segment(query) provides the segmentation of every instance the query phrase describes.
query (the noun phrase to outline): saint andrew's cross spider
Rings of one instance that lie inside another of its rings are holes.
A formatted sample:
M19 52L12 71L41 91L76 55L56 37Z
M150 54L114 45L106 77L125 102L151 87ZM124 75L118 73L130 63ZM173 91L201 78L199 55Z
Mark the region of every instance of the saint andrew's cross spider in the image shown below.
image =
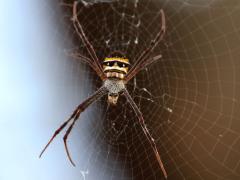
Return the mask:
M159 31L154 39L146 49L136 59L134 64L130 68L129 66L130 64L128 59L123 55L114 55L114 52L112 57L106 57L102 64L99 60L93 47L86 36L77 15L77 9L78 1L73 2L73 18L72 16L73 25L78 35L82 41L90 57L85 57L79 53L75 53L69 54L74 58L79 59L85 62L92 67L103 82L102 86L92 95L79 105L77 107L73 112L67 121L64 122L55 132L47 144L41 152L40 158L54 138L64 129L66 125L70 123L70 124L63 139L67 155L71 163L75 166L75 165L70 155L67 145L67 139L75 123L78 119L83 111L91 104L96 101L104 95L108 95L108 102L112 105L116 105L119 97L119 95L124 95L136 114L140 125L154 153L160 167L166 179L167 178L167 174L162 162L161 158L154 140L146 127L143 116L140 110L136 104L126 88L126 84L141 70L152 63L160 59L163 56L159 55L151 58L151 53L163 38L166 30L165 19L165 15L163 9L160 10L161 16L161 27Z

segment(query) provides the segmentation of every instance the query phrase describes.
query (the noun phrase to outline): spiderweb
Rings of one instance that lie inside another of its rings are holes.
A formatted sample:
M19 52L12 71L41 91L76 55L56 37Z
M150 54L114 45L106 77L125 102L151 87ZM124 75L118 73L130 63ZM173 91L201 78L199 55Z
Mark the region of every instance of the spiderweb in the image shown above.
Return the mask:
M168 179L229 179L234 180L240 178L240 125L239 120L240 96L239 92L240 86L240 66L239 62L240 38L240 5L238 1L194 0L137 0L133 1L127 0L81 0L78 7L78 15L86 35L94 47L98 57L102 59L113 51L118 50L126 54L132 64L137 56L150 44L160 29L161 25L160 9L164 10L166 18L167 30L163 41L157 47L152 54L152 56L162 54L163 58L139 73L127 86L131 95L143 114L147 127L156 143L168 175ZM154 154L143 132L133 111L124 97L120 96L117 107L108 107L105 97L93 105L86 111L86 115L79 120L74 130L78 133L84 118L88 118L85 136L81 136L78 140L85 141L87 145L83 152L77 147L70 143L73 159L77 157L76 163L83 158L87 160L78 168L86 170L81 172L83 179L95 179L97 173L97 179L164 179ZM77 51L88 57L87 52L73 28L71 20L72 12L72 1L62 1L57 4L61 8L62 16L58 19L63 26L60 31L66 52ZM86 93L86 97L95 91L102 83L93 70L82 62L69 58L69 62L74 64L72 71L72 81L79 85L78 76L82 77L84 85L91 89ZM80 90L81 100L85 99ZM96 168L95 164L100 164Z

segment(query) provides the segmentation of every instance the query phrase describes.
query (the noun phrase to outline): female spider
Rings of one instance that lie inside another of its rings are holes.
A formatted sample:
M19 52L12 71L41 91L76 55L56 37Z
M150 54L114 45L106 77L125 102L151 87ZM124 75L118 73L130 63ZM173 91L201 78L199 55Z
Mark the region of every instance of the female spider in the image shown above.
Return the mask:
M137 73L148 65L160 59L162 56L160 55L153 57L150 56L152 51L158 44L162 40L166 30L164 10L160 10L161 16L161 27L159 32L156 36L154 40L150 43L149 47L144 50L136 60L132 67L129 69L130 62L127 58L122 56L118 57L117 56L107 57L104 60L101 64L93 47L86 36L77 15L77 9L78 1L73 2L73 15L72 19L74 27L78 35L84 44L88 52L89 57L85 57L79 53L75 53L69 54L73 57L81 60L85 62L91 66L96 72L103 82L102 86L92 95L89 97L76 108L71 115L55 132L51 138L42 151L39 157L41 157L44 152L56 136L64 129L66 125L70 123L70 125L67 130L63 138L64 142L65 149L68 157L72 165L76 166L71 158L67 145L67 139L75 123L80 116L81 113L91 104L96 101L104 95L108 95L108 102L112 105L116 105L118 100L119 95L124 95L136 114L140 125L150 145L154 152L159 165L166 179L167 178L167 174L162 162L154 140L146 127L143 116L140 110L130 95L126 88L126 85Z

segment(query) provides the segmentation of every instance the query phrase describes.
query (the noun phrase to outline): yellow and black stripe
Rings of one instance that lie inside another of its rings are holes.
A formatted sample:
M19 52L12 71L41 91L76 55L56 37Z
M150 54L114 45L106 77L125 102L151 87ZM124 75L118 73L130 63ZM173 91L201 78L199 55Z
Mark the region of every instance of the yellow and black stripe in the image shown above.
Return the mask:
M104 59L103 66L104 73L109 77L123 79L126 74L127 74L128 70L130 64L128 59L127 58L115 57L108 57Z

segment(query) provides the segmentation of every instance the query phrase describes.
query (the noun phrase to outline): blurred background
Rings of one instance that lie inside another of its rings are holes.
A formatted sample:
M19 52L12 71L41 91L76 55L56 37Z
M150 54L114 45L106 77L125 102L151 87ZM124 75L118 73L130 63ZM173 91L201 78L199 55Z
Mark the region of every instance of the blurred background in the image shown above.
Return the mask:
M47 179L82 179L81 171L77 168L73 168L66 159L61 136L54 144L51 155L46 153L41 160L38 157L42 149L54 131L63 120L72 112L74 107L88 94L84 91L90 87L82 80L84 77L73 75L74 64L70 64L64 52L64 48L60 34L59 26L55 18L60 16L58 12L59 7L57 2L52 6L46 1L37 1L27 0L19 1L15 0L13 1L1 1L0 6L0 23L1 29L0 42L0 82L1 86L0 95L0 134L1 138L0 159L0 180L11 180L15 179L28 180L34 179L38 180ZM84 87L79 85L84 83Z
M86 0L79 3L79 17L86 33L101 59L114 50L121 50L133 61L147 47L158 31L161 25L159 10L163 9L166 15L167 31L164 40L152 54L163 54L162 60L138 74L128 87L131 94L143 113L148 128L156 142L164 164L170 179L202 179L206 180L221 179L236 180L240 178L240 35L240 2L232 0L148 0L130 1L120 0L96 1ZM72 1L53 1L14 0L10 1L0 1L0 138L0 180L43 180L88 179L93 180L124 179L163 179L163 175L157 164L155 157L138 124L136 117L124 98L120 100L117 108L107 108L105 97L84 112L69 137L69 148L76 165L75 169L67 159L63 144L63 131L49 147L41 159L38 158L40 152L58 126L69 116L76 106L92 93L101 85L101 81L87 65L67 56L67 51L76 50L87 56L87 53L72 26L71 18Z

